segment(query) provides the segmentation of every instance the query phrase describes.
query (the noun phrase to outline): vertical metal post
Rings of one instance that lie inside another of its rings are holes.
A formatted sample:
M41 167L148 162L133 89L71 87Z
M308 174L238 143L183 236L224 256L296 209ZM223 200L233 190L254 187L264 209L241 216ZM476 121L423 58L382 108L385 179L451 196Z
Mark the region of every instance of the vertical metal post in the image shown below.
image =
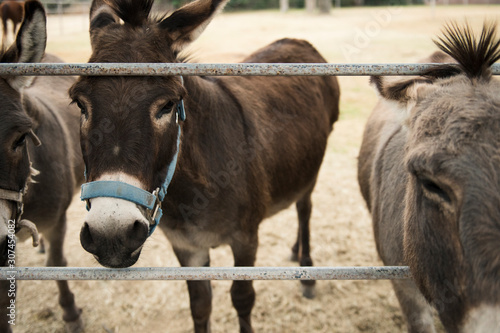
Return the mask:
M59 25L60 35L63 35L64 26L63 17L63 7L62 0L57 0L57 14L59 18Z

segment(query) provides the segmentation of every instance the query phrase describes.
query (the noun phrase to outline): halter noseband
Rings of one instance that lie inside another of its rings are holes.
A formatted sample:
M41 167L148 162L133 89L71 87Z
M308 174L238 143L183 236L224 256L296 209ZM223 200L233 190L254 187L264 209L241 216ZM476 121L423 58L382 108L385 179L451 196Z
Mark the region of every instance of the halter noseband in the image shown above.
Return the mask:
M168 167L167 174L162 186L158 188L151 193L147 191L124 182L116 181L95 181L83 184L81 188L81 200L87 201L87 210L90 210L90 199L100 197L111 197L126 200L146 208L147 210L147 217L150 224L148 238L152 234L158 225L163 214L161 206L162 202L166 196L168 187L173 177L176 168L181 137L181 127L178 120L185 121L186 115L184 105L184 101L181 99L176 108L176 120L178 131L177 136L176 151ZM85 177L87 181L87 176L85 171ZM183 84L182 75L181 80Z

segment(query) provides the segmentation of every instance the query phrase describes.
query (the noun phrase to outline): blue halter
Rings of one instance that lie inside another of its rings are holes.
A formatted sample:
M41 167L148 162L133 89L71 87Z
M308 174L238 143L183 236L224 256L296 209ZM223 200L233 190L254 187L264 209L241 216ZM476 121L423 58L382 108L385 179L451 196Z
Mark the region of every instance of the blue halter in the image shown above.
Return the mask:
M96 181L83 184L81 188L81 200L87 201L87 210L90 209L89 199L100 197L109 197L123 199L145 207L148 211L148 217L150 224L148 237L152 234L159 223L163 213L161 204L167 193L167 189L172 179L176 168L181 136L181 128L179 122L186 120L186 116L183 99L177 104L176 117L176 121L178 126L177 141L177 148L172 160L169 164L165 180L161 186L151 193L142 189L126 183L118 181Z

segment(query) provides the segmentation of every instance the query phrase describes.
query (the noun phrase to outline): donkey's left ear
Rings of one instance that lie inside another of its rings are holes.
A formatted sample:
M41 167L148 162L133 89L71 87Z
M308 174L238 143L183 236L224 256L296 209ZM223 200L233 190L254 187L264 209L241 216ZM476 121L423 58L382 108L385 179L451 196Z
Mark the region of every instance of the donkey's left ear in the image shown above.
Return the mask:
M171 46L173 50L179 52L190 43L197 39L216 14L223 9L225 5L229 0L196 0L182 7L163 20L159 24L160 28L165 29L172 42Z
M45 52L47 36L46 31L46 15L42 4L37 1L26 1L24 5L24 19L17 35L15 44L10 47L2 61L5 62L28 63L36 63L41 61ZM20 76L14 76L6 79L14 90L19 90L30 85L34 77Z
M370 76L370 83L374 85L381 97L382 97L388 100L396 101L400 103L405 104L409 101L417 99L417 92L418 88L424 85L432 85L432 80L421 76L400 77L378 76Z

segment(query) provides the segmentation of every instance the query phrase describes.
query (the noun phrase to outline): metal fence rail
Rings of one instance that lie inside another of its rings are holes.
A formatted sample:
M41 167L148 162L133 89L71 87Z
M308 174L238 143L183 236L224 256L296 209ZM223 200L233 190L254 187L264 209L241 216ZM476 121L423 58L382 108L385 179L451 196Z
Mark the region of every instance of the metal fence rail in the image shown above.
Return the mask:
M71 267L32 267L0 268L0 280L14 279L19 280L139 280L354 280L403 279L411 278L408 266L382 266L380 267L144 267L119 269Z
M252 63L214 64L186 63L101 63L44 63L29 64L23 63L6 63L0 65L0 75L26 75L35 76L58 75L107 76L125 75L130 76L158 76L177 75L192 76L196 75L217 76L322 76L333 75L337 76L400 75L417 75L424 74L427 70L443 65L441 64L328 64L323 63L319 64L263 63L258 64ZM494 64L491 71L495 75L500 75L500 64Z

